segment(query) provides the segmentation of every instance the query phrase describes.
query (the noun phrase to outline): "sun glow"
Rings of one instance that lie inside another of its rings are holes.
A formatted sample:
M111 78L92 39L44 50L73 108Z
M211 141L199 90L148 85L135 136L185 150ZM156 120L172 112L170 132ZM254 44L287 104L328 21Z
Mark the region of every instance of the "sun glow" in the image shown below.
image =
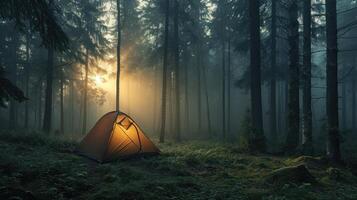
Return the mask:
M104 81L103 82L103 77L102 77L99 75L95 75L94 80L96 85L99 85L103 83Z

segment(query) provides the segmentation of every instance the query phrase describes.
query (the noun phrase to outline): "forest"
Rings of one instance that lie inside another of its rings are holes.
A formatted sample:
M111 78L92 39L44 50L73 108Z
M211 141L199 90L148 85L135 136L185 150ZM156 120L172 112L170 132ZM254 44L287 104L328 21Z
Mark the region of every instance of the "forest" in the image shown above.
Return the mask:
M176 199L313 200L357 199L357 30L357 0L352 0L0 0L0 199Z

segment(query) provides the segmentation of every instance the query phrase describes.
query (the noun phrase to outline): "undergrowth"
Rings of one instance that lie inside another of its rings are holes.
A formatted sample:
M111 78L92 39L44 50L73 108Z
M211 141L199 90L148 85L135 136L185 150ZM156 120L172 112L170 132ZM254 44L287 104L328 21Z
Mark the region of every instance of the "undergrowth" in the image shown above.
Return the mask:
M184 142L179 144L169 143L158 145L162 152L159 156L141 157L124 161L120 160L105 164L98 164L72 153L78 143L55 137L51 137L37 133L22 134L14 133L0 133L0 199L14 198L29 199L262 199L266 200L301 199L357 199L357 179L348 168L336 168L329 166L323 162L317 162L318 158L300 157L296 158L279 157L268 155L252 155L248 154L233 144L213 142ZM286 181L279 185L270 184L264 180L277 169L304 164L315 178L317 183L293 182Z

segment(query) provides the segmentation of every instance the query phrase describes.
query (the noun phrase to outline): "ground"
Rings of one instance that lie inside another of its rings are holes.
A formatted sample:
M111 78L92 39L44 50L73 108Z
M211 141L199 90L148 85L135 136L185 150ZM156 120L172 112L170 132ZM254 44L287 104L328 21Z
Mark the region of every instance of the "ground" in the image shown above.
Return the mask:
M357 177L353 172L354 168L342 167L330 167L323 158L313 157L279 157L268 155L254 155L246 153L232 144L208 142L185 142L178 144L169 143L158 146L162 152L160 156L143 157L122 161L118 161L106 164L97 164L72 153L76 146L76 142L65 141L57 138L49 138L37 133L28 134L0 133L0 199L263 199L267 200L316 199L357 199Z

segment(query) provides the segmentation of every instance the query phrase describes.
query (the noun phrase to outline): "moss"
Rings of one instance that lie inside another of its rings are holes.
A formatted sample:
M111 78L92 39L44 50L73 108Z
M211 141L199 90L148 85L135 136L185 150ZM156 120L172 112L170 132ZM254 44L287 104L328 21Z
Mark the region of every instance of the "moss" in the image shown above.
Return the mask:
M276 188L265 182L268 176L287 167L310 162L310 158L289 158L266 155L250 155L241 150L233 144L206 141L160 144L162 155L153 157L141 157L124 161L118 161L101 165L87 160L71 153L71 149L75 148L76 144L72 142L35 133L25 134L7 133L0 135L0 188L9 187L28 191L37 199L199 199L320 199L336 199L340 197L347 199L357 199L357 182L352 173L347 169L342 168L328 170L328 165L322 164L308 170L320 184L307 184L305 180L291 181L291 175L285 175Z
M299 156L299 157L285 160L285 163L290 166L303 165L307 166L310 169L320 169L326 167L324 166L328 166L328 161L326 158L322 157L304 156Z
M299 166L285 167L273 171L265 178L265 182L269 184L279 185L279 186L290 183L298 184L309 183L315 183L316 181L315 179L304 165L297 165Z

